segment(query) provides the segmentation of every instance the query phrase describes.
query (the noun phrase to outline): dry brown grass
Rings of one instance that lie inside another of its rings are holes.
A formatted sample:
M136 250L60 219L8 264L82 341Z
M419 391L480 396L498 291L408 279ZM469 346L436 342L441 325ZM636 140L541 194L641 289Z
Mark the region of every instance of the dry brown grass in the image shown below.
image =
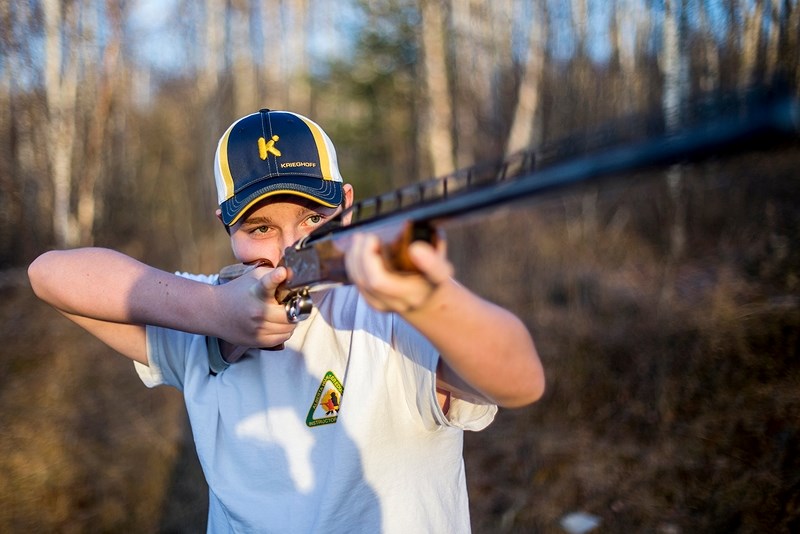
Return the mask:
M584 511L602 518L600 532L793 532L800 526L800 284L800 256L785 245L800 242L800 187L795 175L799 155L795 147L781 162L761 155L737 159L728 165L689 169L686 176L695 189L688 193L687 247L681 256L672 255L668 238L638 231L669 219L664 209L646 199L659 197L657 175L630 190L622 183L600 191L592 225L585 222L586 193L542 203L534 209L513 209L496 217L490 230L473 226L455 238L467 241L480 236L472 254L459 257L463 277L494 300L501 301L526 319L535 335L547 372L549 388L543 401L526 410L503 411L489 431L467 435L466 454L476 532L563 532L558 521L569 512ZM503 242L522 261L500 264L484 260L493 244ZM741 168L752 174L741 178Z
M0 336L4 379L0 388L0 502L0 532L156 532L180 442L182 407L180 396L166 390L148 391L140 385L130 363L118 356L108 355L110 351L33 297L23 272L14 273L15 283L4 285L0 310Z
M608 186L505 210L452 227L450 249L462 280L479 292L519 313L533 331L548 374L546 398L528 409L502 411L490 429L467 436L465 450L475 532L562 532L558 520L571 511L585 511L602 518L600 532L791 532L800 529L800 251L800 186L796 178L800 152L795 148L781 155L756 155L686 172L686 248L680 256L671 255L669 231L674 207L665 202L660 176ZM194 458L185 451L184 415L180 397L170 390L145 390L129 365L32 297L22 272L8 275L17 282L0 284L0 338L2 342L0 405L0 532L197 532L205 522L204 484Z

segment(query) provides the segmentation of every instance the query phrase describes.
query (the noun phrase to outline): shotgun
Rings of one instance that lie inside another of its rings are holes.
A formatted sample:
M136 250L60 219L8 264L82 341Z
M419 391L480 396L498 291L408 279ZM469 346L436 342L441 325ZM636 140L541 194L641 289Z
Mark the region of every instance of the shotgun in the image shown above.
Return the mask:
M692 110L693 122L677 128L668 128L668 117L650 117L644 121L631 119L611 125L604 131L577 140L564 140L536 151L522 151L497 162L462 169L446 176L411 185L386 194L356 202L351 207L286 250L282 262L289 272L288 280L276 290L276 299L284 305L288 319L293 323L307 318L313 307L312 295L315 290L350 283L343 263L350 237L357 232L370 232L379 237L386 266L397 271L415 270L406 253L409 243L418 240L436 243L440 225L447 221L508 203L604 178L680 163L689 163L796 138L800 128L800 103L794 94L747 95L697 104ZM230 281L258 265L236 264L220 270L219 283ZM234 362L246 349L227 355L224 361ZM642 141L642 129L658 131L654 136L648 131ZM582 151L576 158L569 152Z

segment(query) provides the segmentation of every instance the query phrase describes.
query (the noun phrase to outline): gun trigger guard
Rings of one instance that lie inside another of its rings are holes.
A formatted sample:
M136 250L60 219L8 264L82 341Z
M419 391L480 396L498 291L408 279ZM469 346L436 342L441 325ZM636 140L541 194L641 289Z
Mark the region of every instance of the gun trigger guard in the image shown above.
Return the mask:
M303 288L303 289L290 295L286 300L284 305L288 321L291 323L297 323L308 318L313 308L313 304L307 288Z

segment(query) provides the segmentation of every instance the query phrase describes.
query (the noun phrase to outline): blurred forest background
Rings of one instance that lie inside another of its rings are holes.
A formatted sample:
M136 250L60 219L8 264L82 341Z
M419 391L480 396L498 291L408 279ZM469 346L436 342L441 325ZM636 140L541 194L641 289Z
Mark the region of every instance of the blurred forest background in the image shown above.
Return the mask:
M47 249L90 245L114 247L166 270L213 272L232 260L225 235L215 218L212 162L217 138L235 118L263 107L307 113L327 130L337 146L341 170L361 199L526 147L541 151L569 135L578 154L590 131L626 117L658 117L667 128L681 128L693 99L782 84L796 92L800 78L800 7L797 0L374 0L25 0L0 0L0 424L0 532L200 532L205 528L206 490L194 454L179 393L142 387L131 366L32 297L24 267ZM603 532L797 532L800 528L800 179L800 147L795 139L709 159L572 189L450 224L448 250L465 284L518 313L533 331L549 377L544 400L524 410L502 411L488 431L467 435L465 450L475 532L564 532L571 513L583 512Z

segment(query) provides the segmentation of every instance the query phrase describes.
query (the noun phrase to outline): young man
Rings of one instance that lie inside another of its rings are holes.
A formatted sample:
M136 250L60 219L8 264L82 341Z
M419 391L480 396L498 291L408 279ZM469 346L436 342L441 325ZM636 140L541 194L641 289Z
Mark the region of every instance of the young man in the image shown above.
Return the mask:
M277 267L285 249L353 203L353 188L341 180L333 145L323 130L308 118L288 112L261 110L236 121L221 138L214 163L220 205L217 215L228 231L234 256L243 263L263 265L228 283L218 284L217 276L172 275L105 248L45 252L29 268L30 281L38 296L132 361L146 386L171 385L183 392L199 457L210 488L209 532L311 532L331 529L362 532L466 532L470 528L462 452L463 429L480 430L492 421L498 405L513 407L532 403L544 392L543 372L529 332L513 314L477 297L451 278L453 269L442 251L422 242L412 244L409 253L419 274L387 271L375 236L357 234L346 254L346 267L353 284L313 293L314 307L308 320L290 324L274 290L287 278L286 268ZM229 347L282 347L278 350L249 349L241 359L229 365L224 359Z

